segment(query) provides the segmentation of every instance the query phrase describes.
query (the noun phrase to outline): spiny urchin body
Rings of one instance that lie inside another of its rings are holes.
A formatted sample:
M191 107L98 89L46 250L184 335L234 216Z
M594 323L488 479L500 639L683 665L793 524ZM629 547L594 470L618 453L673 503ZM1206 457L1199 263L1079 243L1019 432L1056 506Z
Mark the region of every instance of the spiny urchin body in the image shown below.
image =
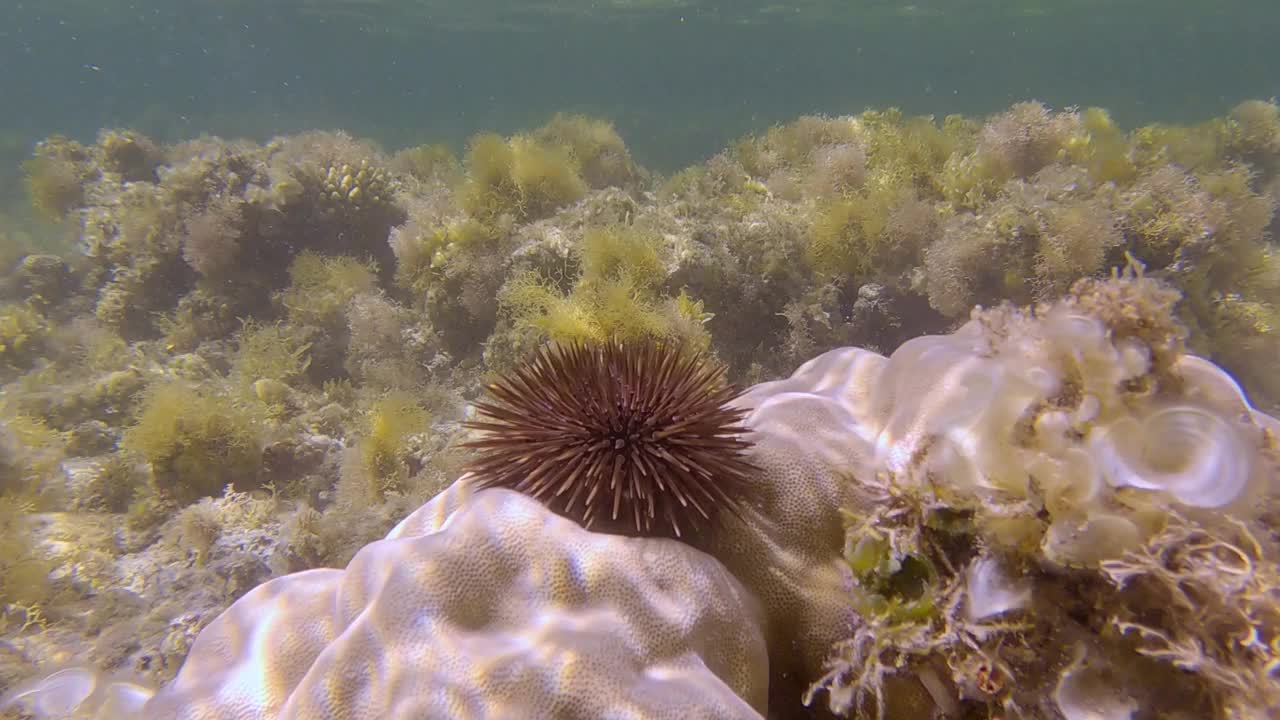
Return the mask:
M481 452L467 468L480 486L512 488L538 499L557 513L578 519L588 528L638 535L681 535L707 526L719 512L736 512L751 487L753 467L742 454L749 446L741 421L745 411L726 406L739 393L725 381L725 368L704 354L657 342L609 343L574 343L544 347L527 363L489 387L490 401L475 403L478 420L465 423L481 436L463 445Z

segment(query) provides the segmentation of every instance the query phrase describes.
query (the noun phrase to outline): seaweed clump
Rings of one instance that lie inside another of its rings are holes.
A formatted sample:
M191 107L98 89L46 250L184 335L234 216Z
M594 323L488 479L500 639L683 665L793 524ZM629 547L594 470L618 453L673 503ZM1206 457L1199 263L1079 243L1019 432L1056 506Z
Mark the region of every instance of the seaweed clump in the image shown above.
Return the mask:
M61 136L53 136L38 144L31 158L23 164L26 175L26 187L33 206L41 215L50 220L61 220L72 211L82 206L85 200L85 187L92 173L89 151L78 143Z
M154 484L162 496L182 505L221 493L225 487L252 488L260 479L264 444L264 418L250 406L228 395L181 381L159 382L149 388L139 410L137 422L124 433L122 449L136 453L150 464Z
M465 178L458 190L459 204L469 215L491 224L505 214L519 222L539 220L584 197L589 190L610 187L632 187L642 180L642 174L632 161L624 143L609 123L584 116L558 114L549 123L529 134L519 134L506 138L493 134L480 134L470 140L464 162Z
M427 215L413 214L407 223L393 230L390 243L396 257L395 286L402 294L414 299L414 306L422 309L434 328L439 332L448 351L458 356L466 356L492 332L497 315L496 297L510 261L510 244L505 227L489 225L471 217L443 220Z
M422 467L416 453L415 439L428 430L430 415L418 401L404 391L393 391L373 401L364 414L362 426L353 457L357 462L346 471L358 478L353 487L362 488L363 502L370 504L382 500L389 494L403 494L408 488L409 479Z
M571 154L564 149L524 135L506 139L494 134L482 134L471 139L465 159L466 179L459 192L460 205L466 212L486 222L493 222L506 213L520 222L546 217L556 210L583 197L588 189Z
M11 367L25 369L41 356L44 342L48 329L46 318L32 304L0 304L0 364Z
M710 338L703 324L710 318L700 303L682 291L673 297L664 290L667 274L662 237L635 227L610 226L586 229L575 255L580 270L567 291L560 289L557 284L531 270L509 279L499 299L516 332L528 334L535 343L546 339L558 342L601 342L612 339L628 342L651 338L699 349L706 348Z

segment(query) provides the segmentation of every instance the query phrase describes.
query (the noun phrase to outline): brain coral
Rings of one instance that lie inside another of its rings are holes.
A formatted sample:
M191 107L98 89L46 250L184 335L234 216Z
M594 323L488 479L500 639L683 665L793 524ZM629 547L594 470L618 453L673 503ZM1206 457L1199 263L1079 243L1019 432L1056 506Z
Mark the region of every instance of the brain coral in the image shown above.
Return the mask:
M847 598L853 577L842 555L845 533L841 508L855 504L845 474L851 463L870 462L874 449L866 395L886 360L873 352L850 348L821 356L803 366L789 379L755 385L734 403L750 411L743 423L750 428L753 446L746 456L761 469L759 486L751 491L753 502L742 509L742 522L726 520L720 532L708 537L703 547L760 597L766 609L773 693L794 697L817 676L834 643L847 637L859 621Z
M140 716L155 720L245 720L261 718L758 718L766 703L767 664L754 601L716 561L676 541L595 535L547 511L535 501L505 489L474 491L464 480L409 516L383 540L364 547L345 570L311 570L274 579L245 595L201 632L180 674L142 708Z

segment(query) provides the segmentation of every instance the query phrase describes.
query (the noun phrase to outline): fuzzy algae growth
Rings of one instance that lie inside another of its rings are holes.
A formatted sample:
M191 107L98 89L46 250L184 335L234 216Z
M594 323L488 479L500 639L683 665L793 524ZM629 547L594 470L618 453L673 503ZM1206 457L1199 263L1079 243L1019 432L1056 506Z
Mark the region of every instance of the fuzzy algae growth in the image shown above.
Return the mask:
M1276 204L1280 199L1280 110L1254 101L1201 125L1120 129L1105 112L1020 103L990 118L912 118L894 110L796 119L665 180L640 170L609 123L570 114L512 136L476 135L461 163L436 146L390 154L345 134L310 132L258 144L206 138L164 146L131 131L105 131L92 145L50 137L27 167L33 203L76 231L83 252L74 261L29 254L0 276L0 698L44 716L53 705L106 716L304 717L315 704L386 716L380 698L430 710L445 686L474 699L473 716L516 702L546 716L627 705L646 718L678 707L706 717L1084 717L1102 707L1117 717L1264 717L1280 710L1277 552L1277 337ZM592 533L515 493L468 487L463 423L491 375L516 369L544 342L657 342L708 350L749 390L740 398L756 467L753 501L689 545ZM496 657L462 640L481 634L500 646L561 651ZM267 667L278 682L242 685L234 668ZM423 685L375 682L401 672L434 679ZM339 593L360 612L333 614ZM352 673L357 655L382 674Z
M551 283L530 273L513 279L507 286L501 302L517 325L533 329L546 338L555 342L602 341L613 338L627 342L647 338L662 338L693 346L705 346L707 342L702 324L710 318L703 313L702 304L690 298L683 290L674 298L660 296L660 282L666 273L664 261L660 255L661 237L632 228L612 227L588 229L583 235L580 258L580 275L567 294L563 294Z
M137 453L150 464L157 488L181 504L218 493L226 486L251 484L256 481L261 461L261 418L226 395L218 394L178 381L157 383L148 390L139 412L137 422L124 433L120 444L123 451Z

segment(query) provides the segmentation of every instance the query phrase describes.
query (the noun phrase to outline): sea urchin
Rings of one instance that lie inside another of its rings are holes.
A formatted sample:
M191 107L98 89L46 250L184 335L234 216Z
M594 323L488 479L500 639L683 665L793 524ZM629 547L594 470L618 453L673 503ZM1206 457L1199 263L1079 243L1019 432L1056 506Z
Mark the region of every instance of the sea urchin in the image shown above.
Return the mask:
M489 386L490 401L475 403L478 419L464 424L481 435L463 446L480 451L467 468L481 487L507 487L537 498L555 512L580 520L588 528L642 536L675 534L706 527L719 511L736 512L749 489L754 468L742 454L749 445L741 421L745 411L726 406L739 393L725 381L725 367L704 354L661 342L570 343L543 347L529 362Z

